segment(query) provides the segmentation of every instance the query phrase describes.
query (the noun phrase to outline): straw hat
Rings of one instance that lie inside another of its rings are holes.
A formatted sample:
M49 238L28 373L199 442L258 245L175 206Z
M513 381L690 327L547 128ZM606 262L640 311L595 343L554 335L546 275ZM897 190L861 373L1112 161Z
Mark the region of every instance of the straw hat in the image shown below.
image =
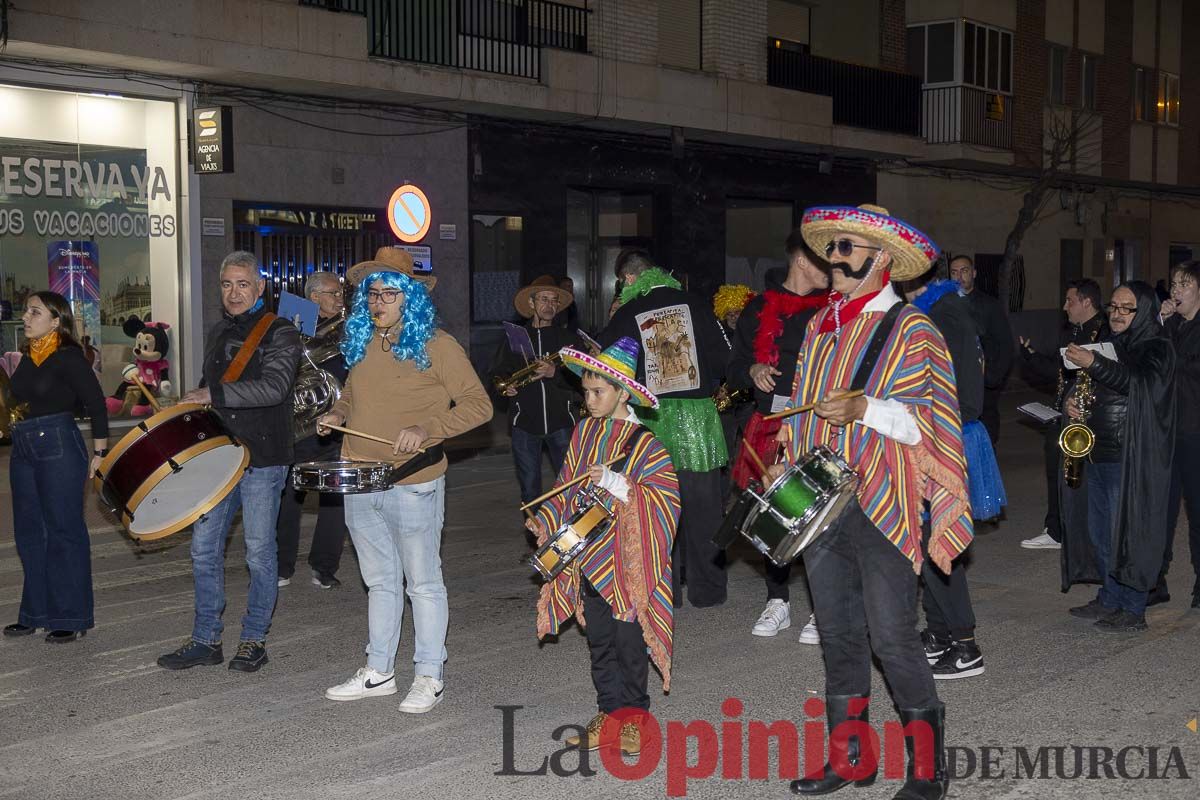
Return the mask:
M658 409L658 399L644 386L636 380L636 371L639 351L637 343L629 337L621 337L598 356L593 355L567 347L560 351L564 365L577 375L581 375L585 369L603 376L612 383L629 392L633 404Z
M802 218L801 231L805 241L817 254L824 255L829 244L837 238L837 234L856 234L881 247L892 256L890 271L892 280L902 281L917 277L927 271L931 263L938 257L940 250L929 237L909 224L891 216L886 208L865 204L857 207L839 206L814 207L806 210Z
M402 274L421 282L429 290L433 289L437 280L433 275L414 275L414 263L410 253L395 246L383 246L378 249L374 259L357 263L349 268L346 275L347 284L356 287L369 275L378 272L392 272Z
M565 290L558 286L558 281L552 276L547 274L538 277L528 285L518 290L513 301L516 311L524 317L530 319L533 315L533 308L532 299L538 292L553 291L558 295L560 303L560 310L565 309L573 303L574 298L572 293Z

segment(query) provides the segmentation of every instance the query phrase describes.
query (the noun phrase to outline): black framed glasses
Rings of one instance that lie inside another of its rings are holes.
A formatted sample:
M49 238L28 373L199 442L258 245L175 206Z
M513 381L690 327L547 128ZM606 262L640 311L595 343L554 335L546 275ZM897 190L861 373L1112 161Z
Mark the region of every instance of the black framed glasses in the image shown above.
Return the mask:
M1110 303L1105 306L1109 313L1114 313L1123 317L1133 316L1138 310L1137 306L1121 306L1113 303Z
M869 249L875 251L883 251L882 247L858 244L848 239L844 238L830 241L825 248L825 254L826 258L831 257L835 251L843 257L849 257L855 248Z
M367 298L368 302L380 302L386 305L391 305L397 302L398 297L403 293L393 289L376 290L371 288L367 292Z

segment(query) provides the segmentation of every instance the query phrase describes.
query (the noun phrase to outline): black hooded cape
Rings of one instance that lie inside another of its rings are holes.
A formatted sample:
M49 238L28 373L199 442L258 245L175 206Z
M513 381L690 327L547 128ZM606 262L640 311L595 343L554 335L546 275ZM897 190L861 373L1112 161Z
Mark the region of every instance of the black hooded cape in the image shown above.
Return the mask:
M1165 547L1167 498L1170 482L1175 434L1174 351L1159 322L1159 302L1153 288L1141 281L1122 284L1137 296L1137 311L1129 327L1113 339L1118 359L1114 361L1099 355L1087 370L1093 378L1127 397L1119 500L1111 528L1112 544L1111 574L1119 583L1143 592L1153 588L1160 573ZM1078 541L1080 525L1064 526L1063 571L1063 592L1076 582L1099 582L1090 541Z

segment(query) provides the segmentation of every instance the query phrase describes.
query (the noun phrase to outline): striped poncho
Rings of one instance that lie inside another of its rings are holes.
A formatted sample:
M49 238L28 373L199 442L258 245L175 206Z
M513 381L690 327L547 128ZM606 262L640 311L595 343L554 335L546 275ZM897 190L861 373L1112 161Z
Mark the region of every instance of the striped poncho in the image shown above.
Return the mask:
M965 549L973 537L960 421L952 364L943 338L929 318L913 306L903 307L865 387L866 396L905 402L916 421L922 437L917 445L904 445L858 422L840 429L811 412L791 416L788 455L791 462L823 443L841 454L862 477L857 497L866 516L919 570L923 560L920 531L923 499L930 502L931 536L928 551L940 548L951 560ZM865 311L843 326L841 334L817 332L830 310L818 311L809 324L798 367L792 406L807 404L848 389L885 311Z
M537 631L539 638L556 634L572 615L584 626L580 585L581 572L607 601L617 620L640 623L651 659L662 674L664 691L669 691L673 628L671 550L678 522L680 503L676 473L666 449L642 426L621 420L586 418L575 428L556 486L586 473L589 467L625 453L630 444L633 448L622 472L631 484L627 502L622 502L604 490L597 490L603 504L615 513L615 524L554 580L542 586L537 608ZM539 537L539 546L580 508L582 488L591 484L588 480L544 502L536 514L547 533Z

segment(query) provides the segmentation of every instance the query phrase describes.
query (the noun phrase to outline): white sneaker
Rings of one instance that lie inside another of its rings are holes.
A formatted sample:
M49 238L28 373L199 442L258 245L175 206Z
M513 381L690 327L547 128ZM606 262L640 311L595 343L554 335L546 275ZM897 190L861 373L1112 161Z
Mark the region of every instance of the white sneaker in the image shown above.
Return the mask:
M280 588L285 587L290 585L291 581L291 577L280 577L278 579L277 586Z
M769 601L752 629L752 635L766 637L774 637L778 632L791 626L790 613L790 607L787 601L775 599Z
M815 619L815 615L810 615L809 619L803 627L798 641L803 644L816 645L820 645L820 636Z
M399 708L400 712L417 714L428 712L443 700L444 693L444 682L428 676L419 676L415 679L405 699L400 703Z
M1061 543L1053 539L1049 534L1047 529L1043 529L1042 534L1032 538L1021 541L1020 546L1026 549L1044 549L1057 550L1061 549Z
M335 701L350 701L369 697L391 695L396 694L397 690L394 673L383 674L367 666L359 669L352 677L343 683L326 690L324 695L327 699Z

